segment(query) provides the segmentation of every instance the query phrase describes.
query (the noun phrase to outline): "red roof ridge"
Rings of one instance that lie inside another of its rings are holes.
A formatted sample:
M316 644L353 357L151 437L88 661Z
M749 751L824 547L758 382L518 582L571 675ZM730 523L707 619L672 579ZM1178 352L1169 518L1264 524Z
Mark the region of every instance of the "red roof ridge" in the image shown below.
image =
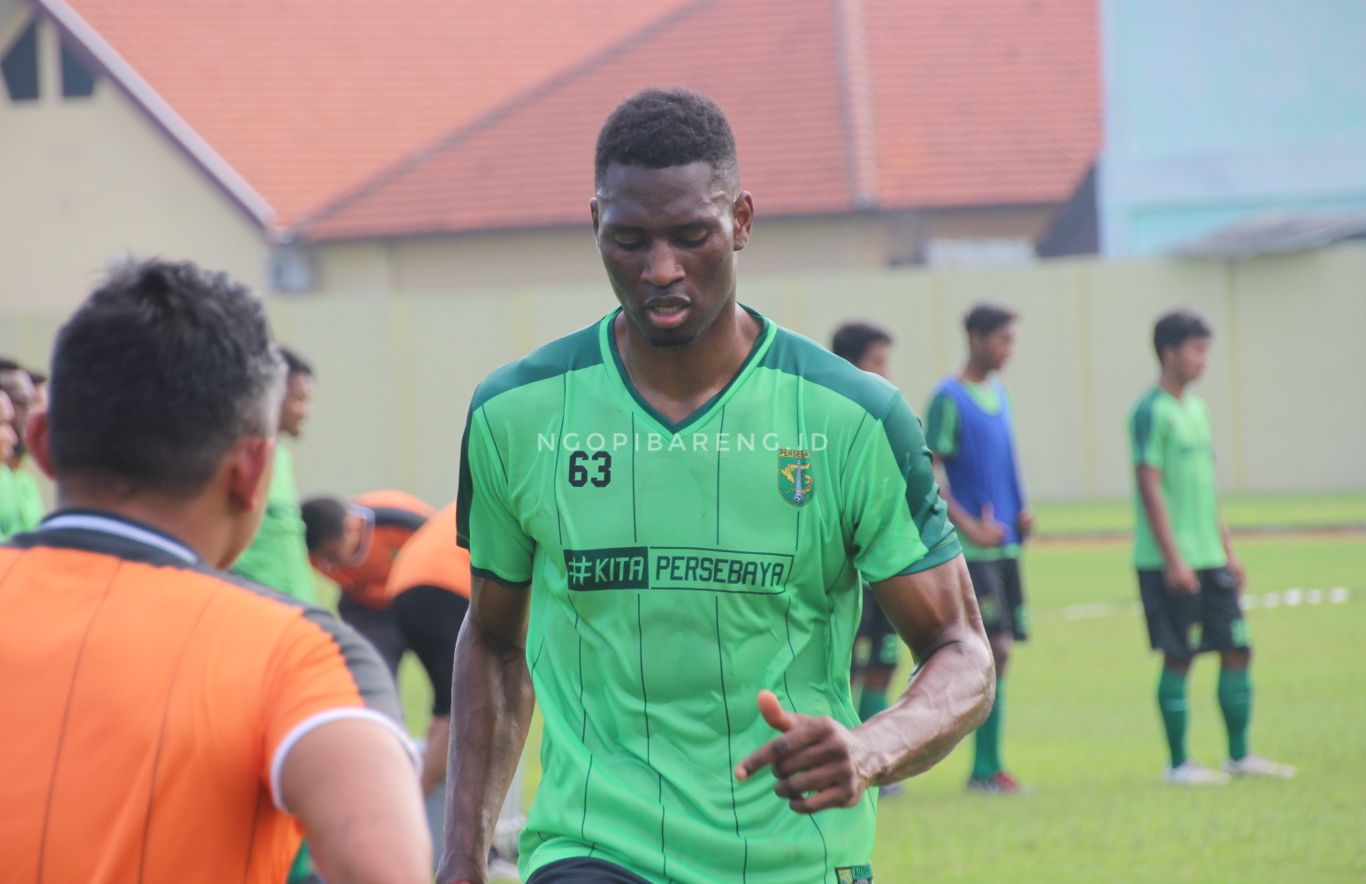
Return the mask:
M376 173L357 186L324 204L321 208L307 215L291 228L290 239L307 238L310 230L441 154L471 139L528 106L550 95L577 79L607 64L642 40L652 38L719 1L717 0L691 0L585 58L504 101L467 123L462 124Z

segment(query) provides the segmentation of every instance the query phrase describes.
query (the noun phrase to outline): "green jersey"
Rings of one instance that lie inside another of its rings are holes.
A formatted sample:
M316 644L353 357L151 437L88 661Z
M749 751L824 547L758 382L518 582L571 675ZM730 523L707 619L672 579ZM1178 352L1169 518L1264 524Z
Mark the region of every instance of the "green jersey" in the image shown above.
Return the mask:
M1193 569L1221 568L1227 561L1221 534L1210 422L1205 402L1188 392L1179 400L1157 386L1145 394L1134 407L1129 420L1133 465L1155 467L1161 474L1161 491L1177 550L1186 564ZM1161 568L1165 563L1139 493L1135 490L1135 565L1140 568Z
M259 529L252 543L233 565L232 571L240 576L282 592L296 599L311 604L316 604L316 585L308 556L293 464L293 453L285 444L277 443L274 470L267 497L266 509Z
M526 656L544 719L541 782L522 841L523 876L557 859L594 855L652 881L812 884L854 877L872 862L876 797L870 789L855 808L799 816L774 794L771 773L737 781L733 766L777 734L760 718L755 699L761 688L774 691L787 709L859 725L849 688L851 651L861 610L861 576L873 582L934 567L960 554L940 499L918 420L895 387L766 320L750 355L728 387L680 423L667 420L634 391L611 334L617 312L490 375L475 392L464 437L457 513L459 542L469 549L474 574L531 592Z
M25 532L34 530L41 523L46 511L45 505L36 476L30 471L21 467L12 472L19 524L19 530Z
M21 511L19 497L19 492L15 475L7 466L0 464L0 541L22 531L21 524Z

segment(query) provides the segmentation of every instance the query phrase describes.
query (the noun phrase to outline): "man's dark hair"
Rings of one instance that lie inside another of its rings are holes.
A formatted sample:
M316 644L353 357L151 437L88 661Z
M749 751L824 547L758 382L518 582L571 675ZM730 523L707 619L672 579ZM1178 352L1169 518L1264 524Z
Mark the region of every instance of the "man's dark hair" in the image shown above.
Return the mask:
M11 372L22 371L27 375L31 383L36 387L40 386L48 380L47 375L33 369L27 368L17 361L7 357L0 357L0 375L5 375Z
M15 360L5 357L0 357L0 374L5 374L14 371L18 371L23 369L22 365Z
M278 349L285 363L287 376L303 375L311 377L315 374L312 365L295 351L282 345Z
M881 327L869 323L851 322L840 326L833 335L831 349L833 353L856 365L873 345L880 343L893 344L893 339L890 333Z
M334 497L316 497L302 502L301 513L305 528L305 539L308 550L313 553L325 542L335 540L343 536L347 508L344 502Z
M702 162L710 163L719 179L732 194L738 190L739 178L735 139L727 118L717 103L706 96L684 89L647 89L625 100L610 115L600 130L595 150L595 185L602 186L608 166L616 164L656 169Z
M247 289L223 274L206 272L193 264L154 260L122 266L91 294L59 331L53 355L49 413L51 456L59 478L81 477L102 480L121 493L152 491L177 496L192 496L210 479L227 451L243 437L273 435L278 414L281 367L262 302Z
M1154 348L1160 362L1164 350L1170 347L1179 347L1188 340L1195 338L1208 338L1213 336L1212 329L1203 317L1191 310L1177 309L1162 315L1155 324L1153 336Z
M971 308L964 318L964 327L969 335L976 334L983 336L988 335L1013 322L1018 318L1018 314L1000 305L988 303L979 303Z

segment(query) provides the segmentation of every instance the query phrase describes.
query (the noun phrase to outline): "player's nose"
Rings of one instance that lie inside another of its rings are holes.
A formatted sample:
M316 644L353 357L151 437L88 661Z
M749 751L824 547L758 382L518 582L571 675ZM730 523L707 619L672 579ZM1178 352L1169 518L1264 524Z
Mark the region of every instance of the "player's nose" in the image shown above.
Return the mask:
M663 289L682 279L683 270L672 247L666 242L661 241L653 244L647 253L643 274L643 280L651 285Z

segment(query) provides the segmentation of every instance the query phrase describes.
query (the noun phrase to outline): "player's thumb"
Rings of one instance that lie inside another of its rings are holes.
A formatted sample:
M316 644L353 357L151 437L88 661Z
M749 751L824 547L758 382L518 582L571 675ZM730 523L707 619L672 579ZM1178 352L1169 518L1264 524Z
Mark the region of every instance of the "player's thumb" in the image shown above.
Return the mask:
M780 702L774 693L768 690L761 690L758 695L757 702L761 715L770 726L781 732L787 732L795 723L792 716L782 709Z

